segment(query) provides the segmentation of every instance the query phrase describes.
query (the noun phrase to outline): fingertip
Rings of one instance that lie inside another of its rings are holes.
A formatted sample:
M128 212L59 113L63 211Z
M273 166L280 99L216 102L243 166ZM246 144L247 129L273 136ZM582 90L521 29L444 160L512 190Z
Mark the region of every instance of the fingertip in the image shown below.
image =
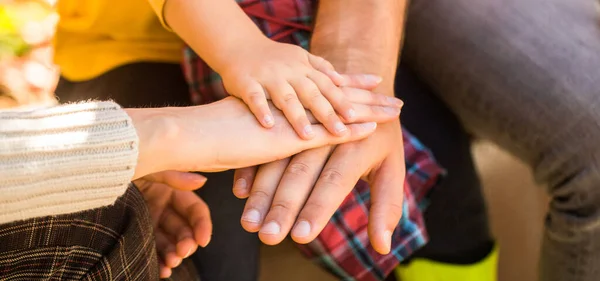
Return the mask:
M312 227L311 223L306 220L299 220L296 224L292 230L291 235L292 239L296 242L301 244L305 244L308 243L313 240L311 236L312 231Z
M182 261L182 260L176 253L172 252L166 254L164 259L165 261L166 266L171 267L169 268L174 268L180 265Z
M377 128L378 124L375 122L365 122L367 123L355 124L349 126L360 126L358 136L368 135L375 131Z
M207 182L207 178L204 176L200 174L196 173L188 173L188 175L193 183L194 184L194 188L192 189L196 189L202 187Z
M177 255L181 258L187 258L190 254L194 252L197 247L196 241L193 240L195 239L189 238L184 238L177 243L176 248Z
M355 108L351 108L347 110L345 116L344 114L344 119L348 122L353 122L355 119L357 115L356 111L353 109Z
M379 85L382 81L383 79L381 76L369 74L365 74L367 75L364 75L364 80L363 80L367 85L371 86L375 86Z
M265 114L263 118L262 117L262 122L261 122L263 126L267 128L271 128L275 125L275 121L271 113L270 112L266 114Z
M299 132L297 132L300 136L307 140L309 140L315 137L315 133L313 129L312 125L308 124L304 126L303 126L301 131Z
M212 233L211 235L209 235L200 243L198 244L203 248L205 248L210 242L212 237Z
M261 241L265 244L270 245L274 245L278 244L282 241L285 236L281 238L282 234L282 231L281 226L278 222L274 221L270 221L262 226L259 232L259 237Z
M161 262L159 266L160 267L159 272L160 279L161 278L168 278L171 276L172 272L172 270Z
M387 254L390 252L391 248L391 239L392 233L390 230L386 230L383 234L383 248L381 253L383 254Z
M345 136L348 132L348 128L341 122L339 121L334 124L334 133L338 136Z
M248 189L248 182L245 178L241 177L235 181L233 189L233 192L236 197L240 199L244 199L247 198L249 194Z
M210 243L212 235L212 224L209 222L198 222L200 223L196 223L194 229L195 229L194 233L194 237L195 243L201 247L205 247Z
M330 70L325 73L332 81L335 85L340 87L345 86L346 82L345 78L335 70Z

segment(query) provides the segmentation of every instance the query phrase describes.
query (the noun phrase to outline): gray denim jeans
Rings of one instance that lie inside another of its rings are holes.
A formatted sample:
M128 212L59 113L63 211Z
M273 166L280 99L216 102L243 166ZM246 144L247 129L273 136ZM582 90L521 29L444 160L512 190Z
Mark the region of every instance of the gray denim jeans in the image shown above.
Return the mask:
M467 129L479 137L491 140L529 164L534 172L536 180L547 185L552 200L547 218L540 265L540 280L583 281L600 280L600 15L596 0L412 0L406 29L403 62L431 87L434 91L457 115Z

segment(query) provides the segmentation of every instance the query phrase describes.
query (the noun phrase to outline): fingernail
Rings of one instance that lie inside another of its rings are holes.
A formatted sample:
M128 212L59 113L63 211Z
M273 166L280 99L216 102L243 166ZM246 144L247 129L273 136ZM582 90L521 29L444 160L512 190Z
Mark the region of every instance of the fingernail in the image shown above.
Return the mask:
M387 97L389 103L394 105L397 106L402 107L404 103L402 102L403 101L394 97Z
M185 257L186 258L190 256L192 252L192 248L190 248L186 254Z
M386 230L383 235L384 235L383 239L384 239L385 246L388 250L391 246L391 238L392 232L388 230Z
M376 129L377 125L377 123L375 122L367 122L369 123L364 123L362 124L363 128L367 129L368 130L372 130Z
M314 136L314 132L311 125L307 125L304 127L304 131L305 135L310 137Z
M292 234L297 237L305 237L309 235L311 230L311 227L310 223L304 220L300 221L300 223L299 221L293 230Z
M274 125L274 120L272 116L270 115L266 115L263 120L266 125L270 126Z
M354 119L356 115L356 113L354 109L349 109L347 113L348 118L350 119Z
M334 131L335 129L336 133L341 134L345 132L346 130L347 132L347 128L343 123L339 122L336 122L334 126Z
M336 78L339 82L340 81L342 82L337 86L339 86L343 85L345 81L344 80L342 76L336 71L332 70L328 71L327 72L328 76L332 76Z
M364 79L369 83L378 84L382 81L382 77L376 75L372 75L368 74L364 76Z
M400 112L400 108L396 107L389 107L385 106L383 109L387 114L394 115L398 115Z
M261 219L261 215L259 211L255 209L248 209L250 210L246 211L242 217L242 220L245 221L253 223L260 223Z
M272 221L264 225L260 231L261 232L265 234L279 234L280 232L280 226L277 222L273 221Z
M176 263L175 263L174 267L176 267L180 265L182 261L181 259L177 259Z
M245 191L247 187L247 183L245 179L243 178L237 179L234 185L234 189L243 190Z

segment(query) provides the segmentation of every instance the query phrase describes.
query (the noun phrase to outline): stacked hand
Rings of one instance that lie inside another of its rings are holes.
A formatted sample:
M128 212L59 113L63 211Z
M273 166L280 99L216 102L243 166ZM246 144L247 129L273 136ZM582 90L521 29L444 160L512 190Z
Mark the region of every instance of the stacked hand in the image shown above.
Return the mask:
M372 75L339 75L330 63L324 59L313 55L298 46L262 39L248 39L248 44L229 55L227 61L217 66L217 70L222 76L226 90L232 95L240 98L245 102L261 124L268 129L276 123L266 100L271 100L275 107L281 110L299 136L305 139L312 139L315 135L305 110L310 111L316 120L323 124L327 131L341 137L349 132L345 124L360 121L355 103L363 103L370 99L368 104L401 107L402 101L382 95L374 95L366 91L360 92L350 92L355 96L351 97L339 87L352 83L353 88L374 88L382 79Z

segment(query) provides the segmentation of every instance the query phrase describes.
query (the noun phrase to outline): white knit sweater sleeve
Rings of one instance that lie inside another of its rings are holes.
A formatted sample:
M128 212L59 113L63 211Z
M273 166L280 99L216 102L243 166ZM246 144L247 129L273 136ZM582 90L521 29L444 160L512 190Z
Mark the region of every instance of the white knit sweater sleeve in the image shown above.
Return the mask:
M138 136L130 118L120 106L112 102L87 102L40 109L20 110L0 110L0 224L29 218L70 213L113 204L118 197L124 193L133 176L138 155Z

